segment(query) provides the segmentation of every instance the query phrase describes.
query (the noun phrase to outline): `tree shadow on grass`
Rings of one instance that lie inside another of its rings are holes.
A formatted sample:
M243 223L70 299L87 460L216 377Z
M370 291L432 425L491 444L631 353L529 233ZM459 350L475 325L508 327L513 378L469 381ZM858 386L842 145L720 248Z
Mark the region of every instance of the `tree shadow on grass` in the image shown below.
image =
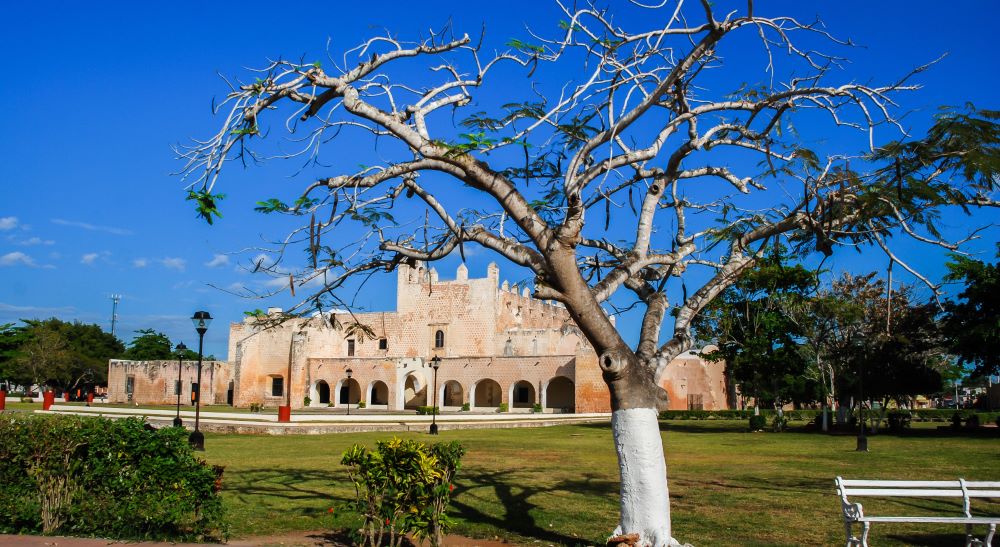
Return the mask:
M882 537L892 539L906 545L916 547L931 547L960 545L964 544L965 535L964 532L957 532L953 534L930 533L924 534L917 533L897 534L887 534ZM869 540L877 541L874 530L869 536ZM986 534L981 534L978 538L983 539ZM974 531L974 535L980 533Z
M330 490L321 490L319 485L332 485L337 477L329 471L283 467L279 469L249 469L234 471L224 477L224 492L228 495L236 498L245 503L250 503L252 497L253 504L262 504L265 498L278 498L284 501L312 501L320 499L342 502L353 501L332 494ZM282 505L283 509L294 510L286 505ZM308 512L303 508L298 511L302 513Z
M530 512L539 506L531 500L536 495L555 492L567 492L588 496L600 496L617 495L618 483L584 473L578 478L560 481L547 486L526 485L509 470L462 472L460 481L461 485L457 487L451 505L453 509L452 514L472 523L484 524L529 538L552 543L571 545L586 543L586 539L564 535L539 525ZM492 489L503 506L503 515L490 514L463 501L461 494L480 488ZM563 510L571 509L565 506Z

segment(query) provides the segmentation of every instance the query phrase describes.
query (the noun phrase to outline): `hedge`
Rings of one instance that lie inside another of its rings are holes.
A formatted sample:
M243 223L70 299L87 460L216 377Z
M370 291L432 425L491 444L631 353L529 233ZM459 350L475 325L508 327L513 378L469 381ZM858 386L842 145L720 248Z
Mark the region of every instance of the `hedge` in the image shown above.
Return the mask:
M224 539L227 535L220 492L223 470L196 459L183 428L152 429L140 417L114 421L101 418L58 415L42 416L17 413L0 415L0 533L54 533L122 539L162 539L205 540Z
M912 421L928 421L950 423L957 411L963 422L967 422L972 415L978 416L981 424L993 423L1000 418L1000 412L979 412L971 410L937 409L922 409L905 410L888 409L886 415L893 412L909 412ZM746 420L755 414L752 410L669 410L660 412L659 417L663 420ZM788 421L813 421L823 411L812 409L806 410L791 410L783 412ZM776 414L775 409L760 409L760 415L765 416L770 421ZM831 420L835 420L836 412L831 410L829 415ZM877 416L880 411L876 410L873 414Z

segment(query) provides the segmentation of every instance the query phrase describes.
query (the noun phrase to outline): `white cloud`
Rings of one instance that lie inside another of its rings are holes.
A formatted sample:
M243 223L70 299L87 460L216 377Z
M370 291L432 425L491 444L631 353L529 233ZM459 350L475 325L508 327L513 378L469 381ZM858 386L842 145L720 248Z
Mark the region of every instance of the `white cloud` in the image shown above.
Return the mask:
M9 217L0 217L0 230L6 231L7 230L12 230L18 226L18 218L13 216Z
M32 237L25 240L20 241L19 245L25 246L44 245L53 245L55 242L52 240L44 240L38 237Z
M85 265L93 265L99 256L99 253L88 253L83 255L82 256L80 262Z
M228 265L230 261L228 255L222 254L214 254L213 259L203 265L207 267L213 268Z
M33 267L37 266L33 258L21 252L17 251L8 253L0 257L0 266L10 266L23 265Z
M181 258L165 257L160 261L164 267L180 271L184 271L186 264L186 260Z
M0 312L37 314L44 315L55 315L75 313L77 309L71 306L57 307L19 306L0 302Z
M79 228L90 231L97 231L104 232L116 235L131 235L134 233L130 230L107 226L94 225L86 222L72 221L56 218L50 220L55 224L59 225Z
M145 268L148 264L148 260L144 258L133 259L132 263L135 268Z

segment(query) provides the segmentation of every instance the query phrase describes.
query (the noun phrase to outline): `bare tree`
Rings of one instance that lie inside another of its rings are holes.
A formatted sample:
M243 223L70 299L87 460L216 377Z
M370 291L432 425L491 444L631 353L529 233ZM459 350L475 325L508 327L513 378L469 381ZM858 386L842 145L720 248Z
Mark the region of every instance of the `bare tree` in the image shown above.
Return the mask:
M254 269L288 278L291 291L315 286L292 311L302 313L342 303L336 291L352 278L394 268L401 262L437 260L476 243L533 272L535 297L562 302L598 354L613 409L612 427L621 470L621 519L615 534L643 546L672 544L665 462L656 416L667 396L657 383L668 362L691 346L691 319L756 261L768 243L784 237L796 251L830 253L839 245L871 245L892 255L887 239L895 232L951 248L933 229L931 210L951 203L994 206L997 133L990 114L954 110L941 118L936 135L910 142L894 116L893 94L916 88L907 80L923 66L885 85L827 82L839 73L840 57L818 52L822 42L832 50L851 45L828 34L819 22L756 15L752 1L742 10L720 15L707 0L697 4L669 3L628 8L648 10L645 29L625 30L605 10L559 5L565 17L555 34L535 31L497 51L488 51L481 41L442 30L412 44L390 34L370 39L328 66L320 62L276 60L255 73L253 82L235 82L217 110L224 117L221 129L209 139L177 150L184 160L190 198L209 222L217 212L219 176L229 161L254 162L276 157L305 159L309 168L319 165L320 152L344 141L372 140L368 165L315 179L289 204L276 197L259 202L260 212L297 216L301 222L273 249L280 255L275 264L254 263ZM835 156L810 150L798 144L791 121L859 135L864 145ZM761 84L747 85L738 75L722 90L719 83L734 66L716 52L727 43L743 49L755 43L766 66ZM644 310L637 347L629 347L605 312L614 297L618 306L629 300ZM257 144L271 133L271 116L283 116L293 150L278 153ZM286 249L308 249L308 265L298 269ZM900 139L877 148L876 129Z

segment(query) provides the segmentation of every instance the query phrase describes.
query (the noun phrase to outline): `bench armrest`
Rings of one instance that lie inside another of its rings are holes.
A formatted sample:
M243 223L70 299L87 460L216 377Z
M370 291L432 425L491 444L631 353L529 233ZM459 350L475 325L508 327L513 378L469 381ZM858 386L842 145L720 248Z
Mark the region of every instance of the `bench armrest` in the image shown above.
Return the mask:
M863 507L861 503L850 503L842 501L842 508L845 521L858 521L864 518Z

